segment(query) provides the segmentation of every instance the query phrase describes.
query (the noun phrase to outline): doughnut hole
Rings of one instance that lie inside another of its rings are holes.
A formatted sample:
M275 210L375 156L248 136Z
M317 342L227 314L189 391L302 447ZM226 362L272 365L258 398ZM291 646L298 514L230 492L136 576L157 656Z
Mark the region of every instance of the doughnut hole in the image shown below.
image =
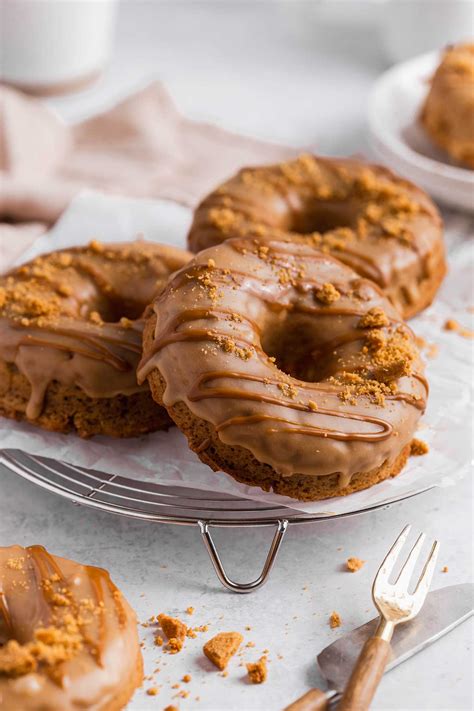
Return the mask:
M130 320L135 320L140 318L143 313L143 301L139 300L127 299L101 294L94 304L89 304L88 309L88 316L92 311L96 311L104 322L113 323L119 322L121 318L126 318Z
M305 314L298 314L290 310L284 310L277 314L272 314L268 319L262 332L261 341L262 348L268 356L275 359L275 365L283 372L291 377L301 381L310 382L317 382L325 378L325 370L323 359L318 359L321 339L313 319Z
M361 205L355 205L354 201L340 201L336 200L330 201L311 200L300 206L300 209L294 211L289 228L291 231L302 234L310 234L316 232L322 233L344 227L355 228L361 212Z

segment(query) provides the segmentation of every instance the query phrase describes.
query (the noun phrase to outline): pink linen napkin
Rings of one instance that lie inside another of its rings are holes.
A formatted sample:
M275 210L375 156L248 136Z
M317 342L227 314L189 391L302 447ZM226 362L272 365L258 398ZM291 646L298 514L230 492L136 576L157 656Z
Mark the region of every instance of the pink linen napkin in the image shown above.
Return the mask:
M7 268L36 238L58 219L73 197L84 187L136 197L165 198L192 206L217 184L244 165L274 162L296 156L297 150L237 135L210 124L190 120L180 115L161 83L155 82L103 113L76 125L68 126L43 103L5 86L0 88L0 224L0 271Z

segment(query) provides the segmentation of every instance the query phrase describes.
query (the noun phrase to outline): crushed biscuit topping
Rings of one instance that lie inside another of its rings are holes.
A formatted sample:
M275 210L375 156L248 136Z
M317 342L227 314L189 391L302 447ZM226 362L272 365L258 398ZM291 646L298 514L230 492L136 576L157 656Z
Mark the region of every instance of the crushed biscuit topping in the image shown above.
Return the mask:
M410 448L410 455L415 456L421 456L427 454L429 451L429 447L427 443L419 439L415 438L411 441Z
M360 319L358 323L358 327L363 329L368 328L379 328L390 325L390 321L381 307L374 307L365 313Z
M357 557L351 557L347 559L346 564L347 570L351 572L356 572L362 568L365 563L365 561Z
M315 296L321 303L329 305L340 299L341 293L330 283L325 283L322 287L315 292Z
M246 666L249 679L253 684L260 684L266 681L267 675L267 660L266 656L262 656L256 663L247 663Z
M469 339L474 337L474 331L463 327L460 323L453 319L449 319L445 321L443 328L447 331L452 331L458 333L461 337Z
M237 632L220 632L204 644L203 651L205 655L219 670L223 671L226 667L232 656L234 656L242 642L243 638L241 634Z
M182 649L188 630L187 626L177 618L176 619L163 613L158 615L158 620L164 633L168 640L167 647L170 653L178 653Z
M339 398L344 402L353 405L357 405L357 397L366 396L371 402L380 406L384 406L386 396L395 394L397 390L395 383L386 384L377 380L363 377L357 373L343 372L335 376L330 377L328 381L340 387L338 394Z

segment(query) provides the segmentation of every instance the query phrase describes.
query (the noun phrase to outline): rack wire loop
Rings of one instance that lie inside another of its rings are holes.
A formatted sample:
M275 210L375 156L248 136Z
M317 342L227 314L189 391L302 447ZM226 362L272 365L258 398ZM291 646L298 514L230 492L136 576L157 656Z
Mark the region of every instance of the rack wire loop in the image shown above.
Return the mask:
M253 592L263 586L267 581L270 573L274 564L289 523L287 519L279 519L276 523L276 530L274 535L261 573L254 581L246 583L237 582L230 579L226 572L221 560L210 532L211 523L204 521L198 521L198 525L205 545L218 578L224 587L233 592L244 594Z
M229 590L239 593L247 593L259 589L267 580L274 563L288 525L310 523L331 518L341 518L357 515L380 508L387 508L390 504L419 494L434 486L386 499L364 509L357 509L337 514L331 511L316 514L301 511L286 505L253 500L225 493L171 485L103 472L54 459L28 453L19 449L0 449L0 465L34 484L75 504L89 507L115 514L152 523L165 523L192 526L198 526L219 580ZM210 533L210 527L254 528L263 526L277 527L261 574L254 581L247 583L238 583L229 578L223 566Z

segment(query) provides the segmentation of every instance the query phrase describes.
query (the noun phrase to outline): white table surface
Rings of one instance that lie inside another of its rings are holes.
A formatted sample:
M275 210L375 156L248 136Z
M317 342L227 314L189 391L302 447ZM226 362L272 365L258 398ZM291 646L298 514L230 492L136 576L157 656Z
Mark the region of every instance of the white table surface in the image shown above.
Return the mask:
M441 540L442 548L433 587L471 580L473 527L472 484L468 478L453 488L437 489L391 507L352 518L290 528L268 585L250 596L236 596L220 588L196 528L145 524L73 506L1 469L0 474L0 540L3 545L41 543L58 554L106 567L137 611L140 621L163 610L195 624L210 624L209 632L187 642L183 653L171 657L152 645L152 630L142 629L148 674L158 665L162 670L137 693L129 706L132 711L161 709L174 702L180 709L277 711L312 686L325 684L315 665L315 655L336 638L374 616L370 598L370 582L387 547L407 521ZM114 59L100 82L83 93L50 101L67 120L75 120L106 105L156 75L166 83L180 108L189 115L215 121L234 130L335 154L355 153L366 150L365 106L371 84L386 66L374 27L336 26L319 21L310 3L259 4L134 2L121 7ZM472 709L472 625L470 621L383 678L373 709L462 710ZM238 629L257 646L245 649L244 661L256 660L264 649L270 650L269 679L263 686L246 684L244 667L234 660L225 679L202 660L201 645L214 632ZM227 530L215 534L232 576L246 580L257 575L269 542L270 529L251 531ZM187 699L172 699L177 690L170 688L188 672L193 681L180 687L191 692ZM349 555L368 561L356 575L345 571L343 564ZM327 620L333 609L341 614L343 626L331 631ZM144 690L155 684L161 688L158 697L147 696ZM195 615L188 619L185 608L195 606Z

